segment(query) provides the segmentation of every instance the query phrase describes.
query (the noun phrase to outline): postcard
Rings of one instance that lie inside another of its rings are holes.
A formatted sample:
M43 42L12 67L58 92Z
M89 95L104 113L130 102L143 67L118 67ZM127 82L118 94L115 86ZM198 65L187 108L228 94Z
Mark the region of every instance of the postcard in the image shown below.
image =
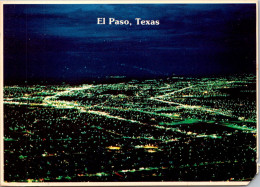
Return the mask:
M257 52L258 22L257 1L232 1L109 1L62 1L4 1L1 5L1 120L1 186L61 186L68 185L89 186L200 185L247 185L258 172L257 114L258 66Z

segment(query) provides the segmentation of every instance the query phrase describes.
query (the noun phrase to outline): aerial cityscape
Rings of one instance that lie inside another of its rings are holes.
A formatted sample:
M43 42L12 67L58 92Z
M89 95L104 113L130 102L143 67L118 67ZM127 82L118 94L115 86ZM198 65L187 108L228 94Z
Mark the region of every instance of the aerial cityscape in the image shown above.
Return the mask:
M55 182L81 182L86 184L90 182L150 182L229 181L251 181L256 174L257 146L257 106L256 3L168 4L3 4L3 93L3 135L3 160L0 165L3 170L3 181L12 185L23 185L30 182L38 183ZM109 18L116 20L127 20L127 24L109 24ZM159 24L149 24L154 19ZM136 17L141 24L129 24L136 22ZM105 19L107 24L101 24Z
M102 84L69 85L35 86L4 86L5 134L5 180L10 181L30 182L69 181L79 182L86 181L218 181L234 180L239 181L250 180L255 176L256 145L256 77L252 75L208 78L193 78L173 77L165 79L158 79Z

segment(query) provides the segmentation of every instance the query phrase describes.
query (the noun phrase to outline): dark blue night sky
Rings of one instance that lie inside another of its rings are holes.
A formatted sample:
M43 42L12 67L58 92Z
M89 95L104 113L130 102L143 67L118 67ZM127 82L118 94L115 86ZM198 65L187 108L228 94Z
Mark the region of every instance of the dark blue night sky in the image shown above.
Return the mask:
M4 73L5 83L13 83L17 81L62 81L66 82L75 81L82 82L100 77L112 76L141 77L158 77L175 75L188 76L200 76L227 75L239 73L255 73L256 69L256 6L252 4L196 4L146 5L141 5L4 5ZM151 19L160 20L160 26L131 26L97 25L97 17L113 17L117 19L127 19L134 23L134 18Z

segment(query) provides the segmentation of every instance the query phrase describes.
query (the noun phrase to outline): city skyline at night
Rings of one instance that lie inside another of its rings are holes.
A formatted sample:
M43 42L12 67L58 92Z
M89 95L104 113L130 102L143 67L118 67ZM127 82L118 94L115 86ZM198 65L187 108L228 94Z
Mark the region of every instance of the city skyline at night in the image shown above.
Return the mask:
M95 182L116 182L120 185L126 185L130 182L209 182L222 182L246 184L254 178L257 171L257 99L256 18L257 8L255 3L163 4L3 4L3 40L3 146L3 178L4 184L18 185L28 183L61 185L65 182L76 182L91 185Z

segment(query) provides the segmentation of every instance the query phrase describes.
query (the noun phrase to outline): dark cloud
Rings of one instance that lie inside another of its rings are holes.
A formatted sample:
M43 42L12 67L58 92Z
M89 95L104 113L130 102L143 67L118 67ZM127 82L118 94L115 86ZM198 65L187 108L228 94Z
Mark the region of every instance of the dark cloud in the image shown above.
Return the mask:
M249 73L255 73L256 61L256 8L254 4L177 4L165 5L161 4L153 5L148 4L138 5L130 5L4 5L4 68L6 81L16 79L25 80L36 79L62 79L66 81L73 79L82 79L90 77L113 75L142 76L156 76L176 74L182 75L205 76L216 74ZM160 20L160 26L126 26L96 25L97 17L112 17L120 19L128 19L133 22L135 18Z

